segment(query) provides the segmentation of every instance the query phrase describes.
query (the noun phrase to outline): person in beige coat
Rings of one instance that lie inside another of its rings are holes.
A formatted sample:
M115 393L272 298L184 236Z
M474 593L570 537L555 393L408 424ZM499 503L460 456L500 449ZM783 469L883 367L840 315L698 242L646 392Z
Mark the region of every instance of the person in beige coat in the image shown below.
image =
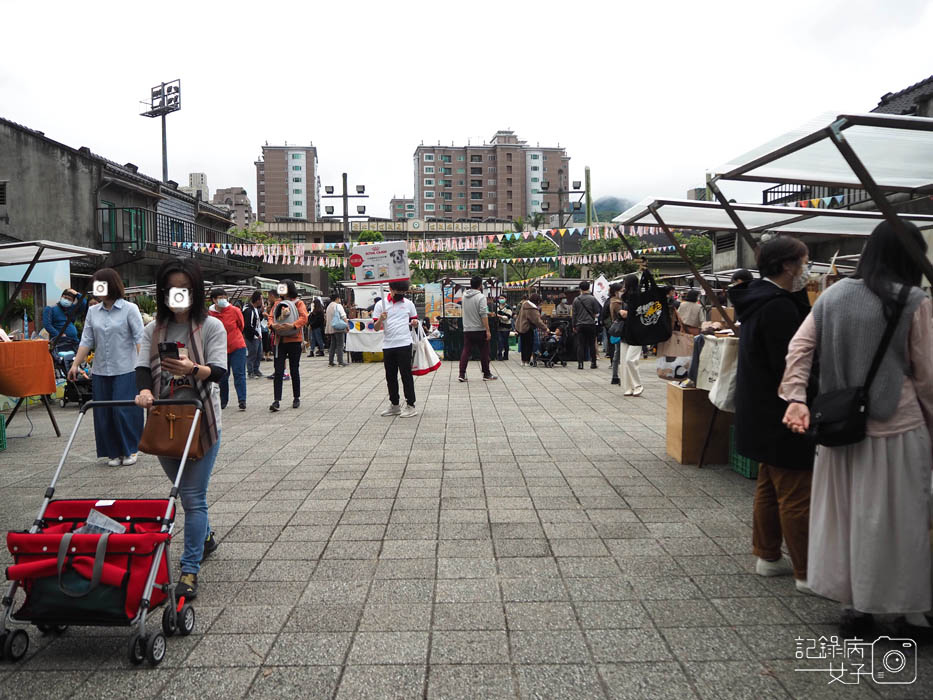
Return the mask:
M527 366L531 361L534 345L534 332L536 328L546 336L550 331L542 318L539 306L541 302L540 294L533 294L521 304L516 321L516 331L520 338L522 365Z

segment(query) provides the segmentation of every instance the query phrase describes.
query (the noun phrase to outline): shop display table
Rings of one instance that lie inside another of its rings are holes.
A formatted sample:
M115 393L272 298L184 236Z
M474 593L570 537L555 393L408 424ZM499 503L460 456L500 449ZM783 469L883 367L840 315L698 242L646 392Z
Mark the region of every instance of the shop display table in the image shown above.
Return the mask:
M39 396L45 406L57 436L61 434L48 400L48 395L56 393L55 375L48 341L43 340L24 341L0 342L0 394L18 398L16 405L5 422L8 427L25 399L32 396Z

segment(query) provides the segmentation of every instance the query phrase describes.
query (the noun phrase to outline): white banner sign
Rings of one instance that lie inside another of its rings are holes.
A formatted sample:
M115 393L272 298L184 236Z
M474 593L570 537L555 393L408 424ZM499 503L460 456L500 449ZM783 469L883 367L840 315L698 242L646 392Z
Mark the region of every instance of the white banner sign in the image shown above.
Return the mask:
M351 250L349 261L351 265L355 270L355 280L360 285L373 285L409 279L410 275L408 261L407 244L404 240L354 246Z

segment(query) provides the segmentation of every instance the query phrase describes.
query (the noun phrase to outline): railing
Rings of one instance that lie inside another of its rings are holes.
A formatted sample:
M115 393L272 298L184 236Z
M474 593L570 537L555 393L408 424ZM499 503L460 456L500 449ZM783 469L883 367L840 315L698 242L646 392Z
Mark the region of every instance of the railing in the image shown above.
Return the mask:
M780 184L764 190L762 194L762 204L767 205L778 205L810 198L811 187L798 184Z
M203 225L183 220L150 210L139 208L102 207L97 209L97 226L102 248L111 251L152 251L194 257L200 260L216 259L217 255L199 253L193 250L173 246L173 243L224 244L245 244L247 240ZM260 268L260 264L253 259L226 253L224 257L228 267L254 271Z
M799 184L779 184L763 191L762 198L762 203L766 205L777 205L792 204L798 201L841 196L841 201L833 201L830 208L850 208L854 206L871 200L871 198L864 190L857 188L814 186Z

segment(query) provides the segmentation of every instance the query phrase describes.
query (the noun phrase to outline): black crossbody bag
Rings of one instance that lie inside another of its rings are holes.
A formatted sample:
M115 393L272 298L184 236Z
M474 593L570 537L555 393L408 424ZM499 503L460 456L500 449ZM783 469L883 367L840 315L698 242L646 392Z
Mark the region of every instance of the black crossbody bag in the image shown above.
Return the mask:
M859 443L865 438L868 412L869 390L889 345L906 304L910 288L905 284L901 289L898 297L896 310L889 320L863 385L858 387L841 389L816 396L811 409L811 427L809 433L820 445L836 447Z

